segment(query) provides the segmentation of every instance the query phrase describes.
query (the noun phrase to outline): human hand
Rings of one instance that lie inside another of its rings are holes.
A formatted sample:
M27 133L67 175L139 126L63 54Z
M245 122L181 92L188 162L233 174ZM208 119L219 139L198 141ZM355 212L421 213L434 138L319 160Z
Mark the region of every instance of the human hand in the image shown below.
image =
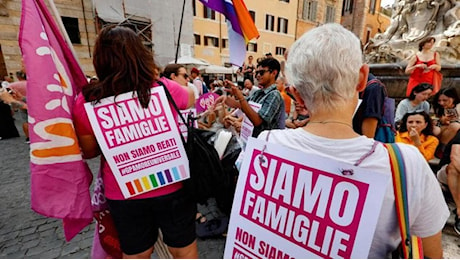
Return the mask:
M438 125L440 122L440 118L437 117L433 117L431 118L433 126L438 126Z
M232 125L239 134L241 131L242 122L238 120L234 122L233 123Z
M442 126L443 125L449 125L450 121L451 121L449 117L447 115L443 115L439 120Z
M16 99L7 91L3 88L1 88L0 93L0 100L7 104L9 104L15 101Z
M415 65L416 68L420 68L425 70L427 67L428 66L424 63L419 64Z
M222 95L218 97L215 101L212 107L213 110L216 109L217 105L221 104L222 103L226 104L225 103L226 99L226 95Z
M456 121L458 118L458 114L456 109L454 108L452 109L445 109L445 116L446 116L448 121Z
M432 70L436 70L436 69L438 65L437 64L433 64L431 65L426 69Z
M416 146L420 146L421 144L419 133L417 131L415 127L414 127L409 130L409 135L411 139L414 143Z
M21 93L14 91L11 92L12 97L19 101L23 101L24 95L21 94Z
M224 127L227 128L228 128L234 124L236 118L231 115L228 115L224 117Z
M306 125L310 119L311 118L307 118L303 120L298 121L300 120L295 120L294 123L295 126L298 127L302 127Z

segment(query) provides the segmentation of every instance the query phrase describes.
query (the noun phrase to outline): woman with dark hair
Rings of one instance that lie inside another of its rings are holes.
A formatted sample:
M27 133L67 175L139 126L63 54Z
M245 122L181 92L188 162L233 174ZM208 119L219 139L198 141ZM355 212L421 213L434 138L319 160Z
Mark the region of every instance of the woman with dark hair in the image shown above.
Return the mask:
M136 96L142 108L147 108L151 101L151 88L161 87L157 81L161 81L169 91L179 109L185 109L193 105L195 99L192 91L166 78L158 78L158 69L155 64L152 52L147 49L135 32L124 26L108 26L100 32L94 48L93 63L99 81L84 88L83 93L78 96L74 107L73 116L77 134L84 158L92 158L102 154L84 107L84 103L89 102L96 103L105 98L113 96L116 103L117 96L124 93L131 93ZM184 192L182 181L178 182L125 199L122 193L117 181L103 154L101 160L101 172L105 190L105 194L118 233L123 254L123 258L150 258L153 251L153 247L158 235L158 228L162 230L164 242L168 245L169 250L175 258L198 258L196 242L195 225L196 204ZM175 110L171 108L173 116L177 118Z
M428 161L434 158L435 151L437 146L439 142L437 138L433 135L433 125L429 114L422 110L416 110L418 111L410 112L406 113L402 119L402 122L399 130L396 136L395 141L412 145L416 146L422 154L427 161Z
M406 96L409 96L411 92L414 87L421 83L428 83L434 86L434 77L435 71L439 72L441 69L441 61L439 53L433 51L432 48L435 42L435 37L429 37L419 42L419 51L411 58L406 67L405 72L406 74L410 74L409 80L406 91Z
M430 105L428 101L426 101L430 96L433 90L433 86L427 83L421 83L412 89L410 93L409 97L403 100L398 104L395 115L395 123L398 124L407 112L411 112L417 110L422 110L429 114L430 110Z
M434 129L434 133L438 138L440 142L439 149L440 149L438 156L441 156L444 146L452 140L452 139L460 129L460 98L457 91L454 87L441 89L435 96L433 102L433 107L435 114L439 119L438 124Z

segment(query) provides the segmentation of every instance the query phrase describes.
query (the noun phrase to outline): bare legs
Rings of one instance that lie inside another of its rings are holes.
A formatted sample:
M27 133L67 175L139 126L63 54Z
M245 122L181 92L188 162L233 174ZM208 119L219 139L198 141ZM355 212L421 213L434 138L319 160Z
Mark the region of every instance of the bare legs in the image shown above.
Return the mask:
M441 144L447 144L450 142L460 129L460 123L456 122L452 122L448 125L443 127L441 127L441 132L438 138Z
M196 240L189 245L185 247L179 248L168 247L169 250L175 259L197 259L198 257L197 241Z
M173 258L178 259L197 259L198 257L197 240L193 241L190 245L180 248L168 247L169 250L173 257ZM143 252L139 253L140 254L128 255L123 253L123 258L126 259L150 259L153 252L153 245L152 247Z

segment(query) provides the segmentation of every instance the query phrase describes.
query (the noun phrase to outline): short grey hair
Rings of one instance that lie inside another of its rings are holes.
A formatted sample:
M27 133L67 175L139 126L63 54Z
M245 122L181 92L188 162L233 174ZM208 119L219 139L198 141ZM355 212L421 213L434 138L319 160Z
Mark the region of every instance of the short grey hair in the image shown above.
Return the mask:
M313 114L318 107L329 111L339 103L346 103L356 94L356 87L359 80L359 73L360 69L363 64L360 40L351 32L338 24L329 23L313 29L307 32L293 44L290 49L286 67L290 83L294 85L308 108Z

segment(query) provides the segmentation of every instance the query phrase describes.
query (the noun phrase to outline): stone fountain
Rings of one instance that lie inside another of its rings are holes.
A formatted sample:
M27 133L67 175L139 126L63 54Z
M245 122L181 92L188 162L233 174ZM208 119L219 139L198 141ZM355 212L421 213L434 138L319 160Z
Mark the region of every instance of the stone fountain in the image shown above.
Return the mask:
M370 64L371 72L384 82L387 87L390 96L399 100L405 97L406 88L409 76L404 73L407 64L409 60L418 50L418 45L420 41L429 36L434 37L436 41L433 49L440 54L443 78L443 88L452 86L456 87L460 92L460 0L396 0L392 8L392 15L390 24L386 31L377 35L364 47L364 51L366 62Z

